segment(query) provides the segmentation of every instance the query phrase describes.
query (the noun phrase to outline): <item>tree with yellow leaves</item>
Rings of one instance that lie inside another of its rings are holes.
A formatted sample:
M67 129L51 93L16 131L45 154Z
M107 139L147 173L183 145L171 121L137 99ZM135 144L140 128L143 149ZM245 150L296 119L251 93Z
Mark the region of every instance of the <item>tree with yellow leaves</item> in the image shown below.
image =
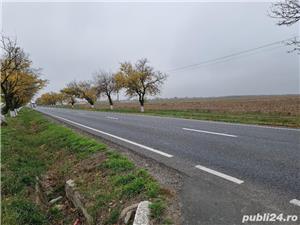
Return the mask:
M68 101L66 102L70 104L71 104L72 108L74 108L74 104L76 103L76 94L75 90L74 90L70 87L66 86L68 87L65 88L60 91L64 97L64 100Z
M117 74L115 78L116 82L119 87L124 87L126 91L126 95L130 97L137 96L140 104L140 108L141 112L144 112L145 95L149 95L153 96L160 93L160 88L163 83L166 79L167 75L159 71L155 71L154 68L148 65L148 59L142 59L137 61L138 62L134 65L128 62L121 63L120 70Z
M85 99L91 106L93 109L94 107L94 105L97 99L97 91L95 87L93 87L90 81L84 81L78 82L74 81L70 83L67 86L70 90L74 92L76 97L79 98Z
M14 80L18 79L17 85L14 87L13 94L14 92L13 104L14 108L18 108L30 102L34 95L41 89L45 86L46 82L45 80L39 79L37 75L36 74L24 73L15 73L14 75L9 78L9 80L15 81Z
M57 104L59 102L61 102L60 93L52 92L47 92L49 93L45 93L40 96L36 101L37 104L40 105L53 105L53 106Z
M45 86L46 80L39 79L39 71L32 68L31 65L32 63L28 56L16 43L16 42L7 37L2 36L1 41L1 47L3 51L3 55L1 57L1 100L4 100L5 105L2 109L2 113L6 114L9 110L13 112L18 108L28 103L31 99L39 90Z

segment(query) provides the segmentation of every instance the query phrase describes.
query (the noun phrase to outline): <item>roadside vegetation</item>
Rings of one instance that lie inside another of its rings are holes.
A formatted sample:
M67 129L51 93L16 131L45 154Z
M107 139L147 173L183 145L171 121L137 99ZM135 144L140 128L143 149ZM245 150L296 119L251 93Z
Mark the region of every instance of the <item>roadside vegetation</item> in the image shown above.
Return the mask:
M9 118L7 126L2 127L1 137L2 163L1 173L2 189L2 224L7 225L16 224L73 224L79 217L84 224L82 216L67 199L64 192L65 182L69 179L73 179L77 185L83 197L85 205L99 224L114 224L118 222L121 210L134 203L144 200L152 201L151 210L154 224L162 224L168 222L165 213L169 196L167 198L157 182L150 176L146 170L137 167L125 157L97 141L78 134L70 129L52 122L43 117L40 113L24 108L16 118ZM37 181L36 176L40 180L42 189L46 196L46 203L37 201L36 185ZM49 201L60 196L64 197L58 203L51 205Z

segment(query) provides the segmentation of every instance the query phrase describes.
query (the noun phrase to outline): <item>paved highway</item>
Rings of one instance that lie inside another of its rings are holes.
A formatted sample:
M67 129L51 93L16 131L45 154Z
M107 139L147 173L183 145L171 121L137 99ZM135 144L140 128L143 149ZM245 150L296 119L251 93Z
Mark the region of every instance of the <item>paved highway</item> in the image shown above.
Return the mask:
M127 114L103 112L97 112L56 108L37 107L38 111L52 116L59 120L129 148L142 154L155 159L181 171L187 176L182 195L184 204L183 208L185 219L185 224L241 224L241 219L244 214L271 213L299 214L300 206L300 129L277 128L216 122Z

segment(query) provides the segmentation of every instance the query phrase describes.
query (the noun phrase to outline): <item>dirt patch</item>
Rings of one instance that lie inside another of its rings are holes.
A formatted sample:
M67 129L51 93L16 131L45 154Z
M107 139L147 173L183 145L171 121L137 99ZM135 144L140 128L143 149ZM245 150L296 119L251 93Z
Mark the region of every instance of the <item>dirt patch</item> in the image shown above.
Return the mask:
M105 153L97 153L93 155L89 158L81 161L77 164L75 170L79 172L82 171L87 172L91 172L91 171L96 169L96 167L100 165L104 160L105 162L106 156L103 154Z

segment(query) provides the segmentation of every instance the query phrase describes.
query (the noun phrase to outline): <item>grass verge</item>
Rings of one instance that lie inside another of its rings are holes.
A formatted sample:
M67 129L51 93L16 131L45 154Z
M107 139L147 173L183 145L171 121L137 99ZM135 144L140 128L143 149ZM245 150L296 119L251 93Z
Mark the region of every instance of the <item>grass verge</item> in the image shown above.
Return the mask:
M145 199L165 205L167 198L156 181L150 176L146 170L138 168L125 157L117 153L98 141L78 134L66 127L50 122L39 113L28 109L23 109L17 118L8 118L8 125L1 128L1 135L2 165L1 169L2 193L2 225L21 224L73 224L79 213L68 202L64 194L64 185L66 180L70 179L74 180L84 198L85 205L100 224L115 224L118 220L121 210L129 205ZM36 176L40 177L48 201L61 195L63 199L60 203L52 206L36 204L35 192ZM154 205L153 218L154 223L165 223L163 217L165 211Z

